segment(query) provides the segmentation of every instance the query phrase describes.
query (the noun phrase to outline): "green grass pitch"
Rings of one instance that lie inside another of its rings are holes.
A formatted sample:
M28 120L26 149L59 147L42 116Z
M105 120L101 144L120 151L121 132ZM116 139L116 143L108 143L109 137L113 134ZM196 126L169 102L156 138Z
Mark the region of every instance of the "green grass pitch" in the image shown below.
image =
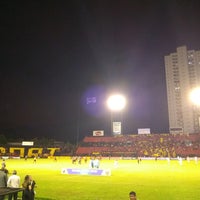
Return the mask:
M22 159L17 160L13 159L6 160L6 166L10 173L15 169L17 170L18 174L21 178L21 183L22 183L25 175L28 174L32 175L37 184L36 193L36 200L97 200L109 200L113 199L118 200L124 200L128 199L128 193L132 190L136 191L139 200L186 200L195 200L200 199L200 160L197 164L192 160L189 162L184 160L181 166L177 160L171 161L169 163L165 160L143 160L139 165L136 160L118 160L118 167L114 167L114 160L104 159L100 162L100 169L111 169L111 176L100 176L78 175L61 174L61 168L79 168L88 169L90 163L79 165L80 164L73 165L70 158L61 158L57 157L57 162L52 159L38 159L36 164L33 163L33 159L29 159L26 161Z

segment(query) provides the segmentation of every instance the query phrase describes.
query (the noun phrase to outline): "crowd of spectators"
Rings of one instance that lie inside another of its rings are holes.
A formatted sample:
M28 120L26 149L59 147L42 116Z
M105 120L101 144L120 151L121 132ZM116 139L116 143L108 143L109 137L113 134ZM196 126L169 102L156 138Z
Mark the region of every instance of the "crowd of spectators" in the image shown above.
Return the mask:
M34 142L34 147L45 147L43 146L52 147L58 147L60 151L56 151L54 156L89 156L93 155L110 156L136 157L166 157L170 158L183 157L200 157L200 134L170 134L164 133L162 134L137 134L127 135L105 136L87 136L80 142L78 146L69 143L59 142L45 142L50 146L44 145L44 146L40 143ZM1 149L0 156L16 156L20 156L16 153L20 153L17 151L13 152L12 155L9 151L10 146L18 146L22 144L12 143L5 145L5 153L3 151L4 149ZM43 155L40 155L40 157L49 157L49 152L48 148L43 148Z
M196 156L200 157L200 134L143 134L139 135L122 135L107 137L85 137L83 141L80 144L76 151L76 155L91 155L94 153L98 153L104 156L117 156L150 157L169 157L174 158L178 156L184 157L191 156Z

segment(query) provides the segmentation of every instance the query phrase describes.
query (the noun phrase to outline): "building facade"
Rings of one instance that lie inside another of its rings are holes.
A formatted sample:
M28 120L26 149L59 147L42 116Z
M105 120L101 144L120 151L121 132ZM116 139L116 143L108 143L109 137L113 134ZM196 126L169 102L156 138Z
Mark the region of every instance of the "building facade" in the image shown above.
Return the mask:
M170 132L196 133L200 132L200 114L198 106L193 104L189 97L189 95L193 89L200 86L200 51L188 50L186 46L182 46L177 48L176 52L170 54L165 56L165 66L166 80L167 92L168 104L169 124L169 128Z

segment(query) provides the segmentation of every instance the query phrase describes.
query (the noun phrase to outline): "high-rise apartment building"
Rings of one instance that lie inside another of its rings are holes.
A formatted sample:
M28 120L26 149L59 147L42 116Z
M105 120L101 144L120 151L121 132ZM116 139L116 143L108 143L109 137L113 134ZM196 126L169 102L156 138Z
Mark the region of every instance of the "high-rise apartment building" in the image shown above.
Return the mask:
M167 92L168 104L169 124L169 128L170 132L176 131L174 132L193 133L200 133L200 116L199 107L191 102L189 95L193 89L200 86L200 50L197 51L193 50L187 50L187 46L178 47L176 52L170 54L165 56L165 68L166 78Z

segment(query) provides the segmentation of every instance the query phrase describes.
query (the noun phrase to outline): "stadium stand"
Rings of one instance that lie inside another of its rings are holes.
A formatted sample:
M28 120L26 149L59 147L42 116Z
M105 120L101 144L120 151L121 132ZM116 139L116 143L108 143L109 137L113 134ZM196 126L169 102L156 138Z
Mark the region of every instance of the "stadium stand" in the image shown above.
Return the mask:
M185 157L189 156L192 157L196 156L200 157L200 134L144 134L142 135L124 135L105 137L100 136L90 137L85 137L78 147L76 151L76 155L81 156L86 156L94 154L99 154L102 156L122 156L127 157L125 156L142 157L169 157L174 158L178 156Z

